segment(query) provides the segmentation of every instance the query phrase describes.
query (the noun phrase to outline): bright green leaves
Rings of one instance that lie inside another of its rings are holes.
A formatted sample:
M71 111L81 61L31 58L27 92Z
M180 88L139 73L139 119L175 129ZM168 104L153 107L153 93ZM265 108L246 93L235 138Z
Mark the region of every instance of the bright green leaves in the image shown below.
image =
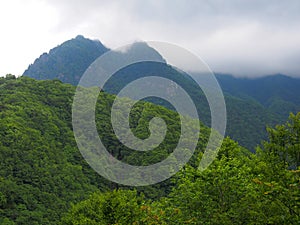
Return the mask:
M139 224L138 221L141 221L147 213L147 207L145 200L141 197L139 197L135 191L115 190L111 192L101 193L96 193L92 195L86 200L79 203L80 204L73 205L70 211L62 220L61 224L67 225L71 225L78 224L76 225L110 224Z
M283 166L287 166L291 168L296 168L300 166L300 113L295 115L290 113L289 121L282 125L277 125L274 129L270 128L267 129L269 136L269 141L264 143L264 150L269 157L273 158L273 160L277 159Z

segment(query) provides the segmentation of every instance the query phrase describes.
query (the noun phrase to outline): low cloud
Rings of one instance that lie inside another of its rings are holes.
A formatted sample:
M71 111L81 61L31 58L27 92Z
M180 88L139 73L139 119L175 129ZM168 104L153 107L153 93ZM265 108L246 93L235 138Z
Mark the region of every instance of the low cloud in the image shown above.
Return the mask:
M98 39L111 49L138 40L153 40L170 42L184 47L193 52L208 63L212 70L219 72L232 73L239 76L255 76L276 73L283 73L294 76L300 76L300 70L298 61L300 53L300 1L296 0L284 1L260 0L246 1L236 0L228 1L214 0L210 1L198 0L185 1L181 0L166 1L144 0L112 1L90 0L83 1L77 0L43 0L46 5L55 10L56 23L49 32L56 40L64 41L63 38L70 38L80 34L92 38Z

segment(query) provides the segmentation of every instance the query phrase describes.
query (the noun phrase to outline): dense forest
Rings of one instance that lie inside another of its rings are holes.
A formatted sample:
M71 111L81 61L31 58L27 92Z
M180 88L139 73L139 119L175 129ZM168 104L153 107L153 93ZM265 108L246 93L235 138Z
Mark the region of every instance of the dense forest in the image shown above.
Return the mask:
M209 224L299 224L300 220L300 113L290 115L289 119L280 125L267 128L268 139L256 147L256 153L251 152L229 137L225 138L216 158L209 168L201 172L198 167L211 130L202 123L198 144L195 152L189 163L170 179L154 185L134 188L120 185L111 182L98 175L85 161L78 150L72 130L72 114L71 109L75 87L57 80L40 81L26 77L17 78L11 74L0 80L0 224ZM110 122L110 108L115 96L101 91L96 109L97 128L102 139L112 155L122 161L137 165L151 164L165 158L176 145L180 134L179 116L176 112L148 102L140 102L132 109L130 121L132 132L142 139L149 135L148 125L151 118L158 116L164 119L167 125L167 133L163 143L150 153L137 153L123 146L114 135ZM241 127L247 127L240 119ZM131 100L123 99L124 105ZM194 120L190 118L191 128Z

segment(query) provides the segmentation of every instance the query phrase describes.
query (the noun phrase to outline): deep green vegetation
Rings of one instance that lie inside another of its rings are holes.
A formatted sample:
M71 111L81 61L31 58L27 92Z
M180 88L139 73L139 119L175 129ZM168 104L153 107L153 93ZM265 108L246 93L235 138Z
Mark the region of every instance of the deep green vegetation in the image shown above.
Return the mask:
M227 113L227 123L226 134L243 146L253 151L257 144L260 144L260 141L267 138L267 134L265 129L266 125L274 126L276 122L283 121L283 117L271 111L255 100L249 97L245 99L225 94L225 98ZM205 125L210 126L211 119L209 106L204 94L197 84L187 75L179 72L170 66L163 63L143 62L144 63L134 64L122 69L112 76L103 88L110 93L117 94L127 84L142 77L153 76L155 75L167 78L172 80L179 84L191 97L195 103L200 119ZM157 99L147 99L150 101L163 106L168 107L166 103ZM170 91L176 93L176 86L174 87L170 87ZM160 89L165 87L156 87ZM285 117L289 117L287 113Z
M106 180L93 171L84 160L77 148L72 130L71 117L71 107L75 87L57 80L47 81L38 81L25 77L17 78L9 74L6 78L0 78L0 224L170 224L299 224L300 218L299 202L300 184L299 160L300 156L300 113L291 116L288 122L275 128L268 128L269 141L264 142L257 150L256 154L251 153L230 139L226 138L217 158L209 168L203 172L198 171L197 167L210 130L202 125L202 131L196 152L188 165L169 180L155 185L134 189L117 185ZM123 147L112 133L109 110L115 96L101 93L96 115L98 129L110 152L117 158L133 164L144 165L159 161L169 154L168 150L175 146L180 130L177 113L149 103L141 102L135 105L131 113L131 125L133 132L142 139L149 135L148 122L154 116L162 116L168 125L168 131L165 141L151 154L139 154Z
M71 202L82 200L89 194L99 189L104 189L105 181L97 182L98 176L89 169L82 159L76 147L71 127L71 106L74 87L62 84L61 81L37 82L32 79L24 78L14 79L13 75L6 79L1 78L0 93L1 110L0 115L1 120L0 133L1 138L0 145L0 194L1 198L0 209L1 216L0 223L6 224L11 220L18 224L55 224L60 217L61 213L67 210Z
M228 115L227 134L241 145L253 151L260 142L267 139L266 125L272 126L284 122L287 118L290 112L297 113L300 109L300 95L299 90L300 80L280 75L253 79L237 78L226 75L217 75L217 78L224 92ZM24 72L24 75L37 79L45 80L52 79L58 79L66 83L70 83L76 85L84 72L87 68L94 60L105 52L109 50L99 42L90 40L81 36L80 36L65 42L57 47L42 55ZM184 86L195 99L202 122L208 126L210 125L210 112L205 97L194 83L183 74L164 64L160 65L153 63L142 63L119 71L115 78L106 87L106 91L113 94L117 93L119 89L130 81L142 76L151 75L160 75L175 80L179 84ZM162 61L161 55L153 49L142 43L138 43L129 51L134 51L135 54L149 54ZM166 106L166 104L155 99L154 103ZM153 102L153 98L148 100Z
M290 116L290 120L285 124L269 130L270 140L257 149L257 154L253 154L246 151L229 138L225 139L217 158L207 170L201 172L193 167L187 166L183 169L172 179L174 186L168 196L154 201L148 200L136 192L123 190L94 194L84 201L72 206L71 210L61 219L61 224L192 224L299 224L300 220L300 190L300 170L294 167L299 164L300 146L299 138L300 130L300 113Z
M17 79L9 74L6 78L0 78L0 124L0 141L0 193L1 199L0 212L1 217L0 222L14 221L18 224L56 224L61 216L69 207L71 203L75 203L88 197L88 195L98 190L102 191L117 188L117 184L109 182L100 176L89 167L79 152L72 132L71 115L72 100L75 90L75 86L64 84L60 80L46 81L37 81L30 78L22 77ZM149 103L140 103L135 106L132 113L132 124L133 132L141 137L146 137L149 133L147 128L149 120L155 115L162 115L169 126L166 140L151 154L147 155L134 153L122 146L113 133L110 123L110 106L114 100L113 96L102 93L97 110L100 110L96 115L100 133L110 152L119 159L135 164L150 164L165 158L175 145L180 128L177 114L162 107L155 106ZM138 189L139 192L143 191L147 197L156 198L166 195L171 187L170 180L163 183ZM198 149L205 144L205 138L209 133L209 129L204 127Z
M222 75L217 75L217 78L224 92L237 97L244 99L252 99L258 102L271 111L285 118L290 112L296 112L300 111L300 78L294 78L279 74L257 78L235 78L229 75L220 74Z

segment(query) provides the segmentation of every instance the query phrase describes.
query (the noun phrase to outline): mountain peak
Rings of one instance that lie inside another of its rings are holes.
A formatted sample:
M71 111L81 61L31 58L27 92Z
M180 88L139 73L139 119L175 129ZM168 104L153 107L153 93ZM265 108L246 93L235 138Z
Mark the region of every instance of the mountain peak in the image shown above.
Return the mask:
M77 39L82 40L83 39L87 39L82 35L78 35L74 38Z
M29 66L27 70L22 74L26 76L41 80L54 79L58 79L66 83L76 85L80 79L82 75L91 63L104 53L110 50L104 46L100 41L96 41L86 38L82 35L77 35L76 37L63 43L60 45L50 50L49 53L43 53L40 57L35 60L33 64Z
M50 50L49 53L44 53L32 63L22 75L41 80L58 79L66 83L77 85L81 77L88 67L100 56L109 50L98 40L93 40L86 38L82 35L77 35L76 37L65 42ZM136 56L165 63L165 61L159 53L144 42L136 42L123 52L115 52L116 57L118 56L125 57L122 55L126 53L126 57Z

